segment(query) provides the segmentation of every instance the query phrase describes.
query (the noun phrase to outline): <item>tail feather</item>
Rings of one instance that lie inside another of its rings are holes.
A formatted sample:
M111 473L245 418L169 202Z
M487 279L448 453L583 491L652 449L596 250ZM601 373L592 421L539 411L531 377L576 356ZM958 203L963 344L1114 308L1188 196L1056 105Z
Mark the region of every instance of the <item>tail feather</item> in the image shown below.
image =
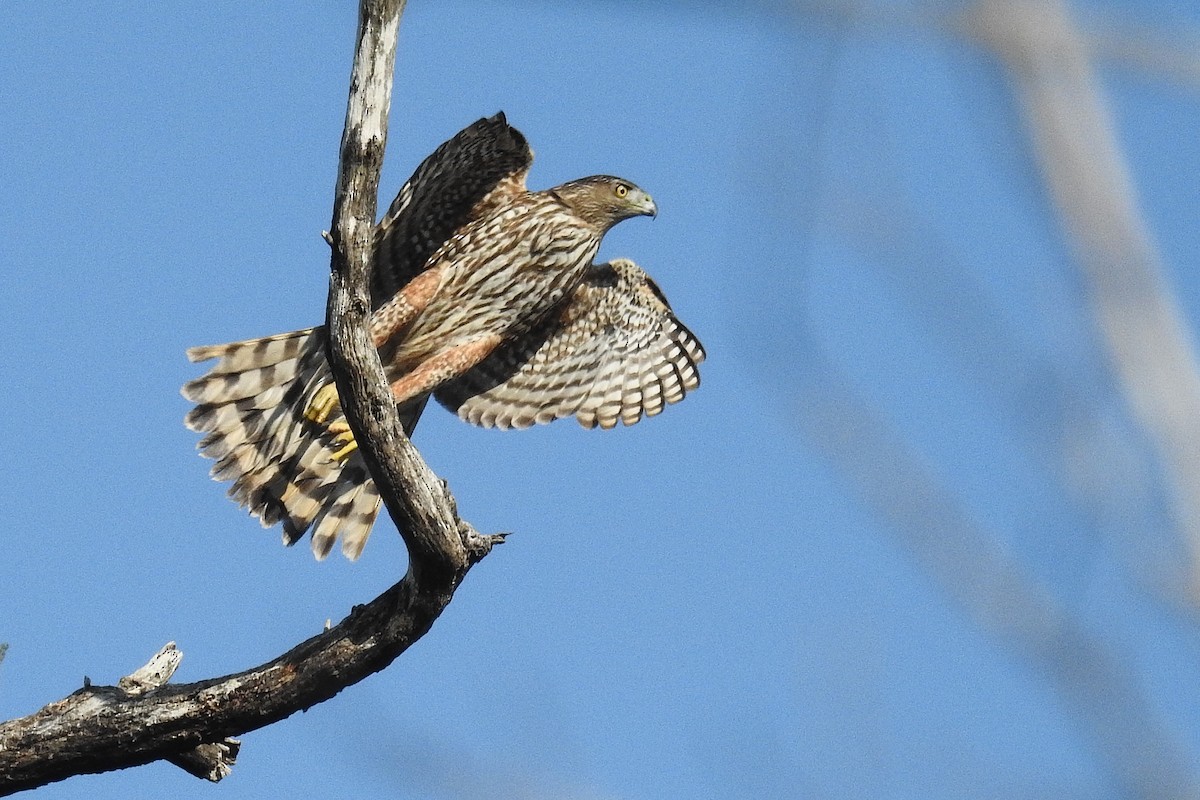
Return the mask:
M325 559L340 534L344 555L353 561L358 558L368 537L371 526L377 514L380 501L376 490L371 480L356 480L353 473L359 473L362 478L367 478L364 465L348 465L343 471L343 478L337 483L350 485L334 489L335 500L325 505L313 521L312 549L317 559Z
M186 399L199 404L220 403L225 404L245 398L254 398L263 393L263 387L277 387L294 380L304 367L302 358L292 358L280 362L238 372L210 373L185 384L182 391Z
M265 412L276 408L288 399L285 386L272 386L251 397L235 398L226 402L211 402L196 406L185 417L185 424L189 429L200 432L229 428L233 424L249 422L255 416L268 416L264 414L257 415L253 412Z
M329 423L342 419L340 412L322 425L305 420L302 413L316 392L332 379L325 357L325 330L319 327L241 342L193 348L186 352L191 361L218 359L208 373L184 385L182 394L197 405L184 418L188 428L204 434L197 446L202 454L215 460L211 472L215 480L232 481L227 494L268 527L282 522L284 542L291 545L312 529L312 549L318 560L326 557L339 537L344 555L354 560L360 555L379 510L380 499L360 454L354 452L344 464L331 458L336 448L326 430ZM400 409L407 430L410 434L424 406L424 399Z
M266 421L262 416L256 416L245 425L239 428L228 428L224 430L209 430L197 445L197 449L203 451L206 457L218 460L243 444L250 444L268 448L274 441Z
M358 559L368 539L373 522L378 515L382 501L373 483L360 487L354 498L353 506L343 512L342 554L352 561Z
M226 344L194 347L187 350L187 356L193 363L214 358L221 359L210 370L209 375L235 373L296 358L307 346L316 327L276 335Z

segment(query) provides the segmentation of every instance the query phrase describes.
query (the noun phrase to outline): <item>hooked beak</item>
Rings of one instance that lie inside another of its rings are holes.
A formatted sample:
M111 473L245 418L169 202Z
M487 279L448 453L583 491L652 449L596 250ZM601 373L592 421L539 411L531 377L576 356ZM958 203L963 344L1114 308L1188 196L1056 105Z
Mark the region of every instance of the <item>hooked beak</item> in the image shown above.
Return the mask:
M655 218L657 215L657 206L653 199L647 194L643 192L641 207L641 214Z

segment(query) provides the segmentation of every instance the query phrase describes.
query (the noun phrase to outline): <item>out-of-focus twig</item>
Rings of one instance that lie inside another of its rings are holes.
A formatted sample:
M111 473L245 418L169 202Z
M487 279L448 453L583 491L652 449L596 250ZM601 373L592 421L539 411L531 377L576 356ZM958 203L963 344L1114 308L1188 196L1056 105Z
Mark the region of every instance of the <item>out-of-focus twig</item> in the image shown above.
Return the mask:
M565 781L555 776L520 767L511 757L500 759L480 755L473 750L451 745L447 740L396 727L392 718L383 722L387 735L378 739L368 753L372 770L384 774L388 785L403 788L415 795L433 800L490 800L500 797L516 800L621 800L617 795L574 781Z
M955 500L928 466L896 434L876 411L865 404L810 336L803 351L804 376L793 392L800 411L795 415L807 436L887 521L886 529L919 560L938 585L964 608L979 628L1023 655L1046 675L1090 734L1130 796L1147 800L1180 800L1197 797L1200 786L1177 745L1148 706L1133 670L1095 637L1000 544L1000 538L989 531Z
M1200 31L1166 32L1155 28L1127 23L1118 25L1106 20L1093 20L1086 34L1086 40L1094 57L1102 61L1131 67L1152 76L1160 76L1193 89L1200 89Z
M1080 528L1082 545L1090 549L1108 541L1116 544L1139 575L1160 567L1172 535L1151 453L1139 436L1133 436L1113 409L1119 390L1110 381L1099 342L1070 359L1048 355L1011 329L976 276L953 248L942 242L937 227L901 199L904 192L897 186L864 194L861 187L840 186L825 201L829 209L823 217L845 245L862 252L864 261L917 321L938 338L938 344L985 392L1018 435L1014 441L1052 476L1065 499L1085 523ZM1076 325L1079 305L1071 302L1067 309L1049 299L1044 313L1059 317L1059 324Z
M1093 57L1107 63L1127 67L1195 89L1200 87L1200 30L1180 31L1136 22L1099 9L1093 9L1080 15L1082 24L1076 32L1080 43L1085 46ZM879 31L892 34L899 30L929 31L945 29L947 17L945 3L931 2L912 5L869 2L865 0L793 0L792 11L808 18L852 24L860 31ZM776 3L766 2L767 9L775 11ZM956 23L949 26L956 32L962 32Z
M1137 206L1136 197L1082 39L1061 0L981 0L963 20L966 33L995 50L1009 67L1039 163L1059 218L1075 250L1097 327L1132 411L1159 455L1169 490L1173 519L1189 550L1191 559L1179 579L1181 594L1192 606L1200 604L1200 376L1193 339L1167 282L1159 253Z
M1002 537L987 527L949 491L939 475L892 428L877 410L861 399L810 330L803 322L788 326L789 364L803 365L791 373L786 387L797 403L796 418L804 432L887 522L885 530L916 558L945 593L957 602L982 631L1023 657L1042 673L1080 725L1081 731L1095 741L1103 761L1129 797L1161 799L1195 797L1200 784L1178 742L1152 708L1130 663L1119 657L1017 559L1004 545ZM806 203L823 188L810 183L805 189ZM1012 353L992 353L993 360L1012 362ZM808 155L817 147L801 145L795 149ZM1071 401L1064 391L1061 405L1068 412ZM772 375L781 376L780 362L772 363ZM826 208L820 218L845 212ZM878 225L878 215L859 215Z

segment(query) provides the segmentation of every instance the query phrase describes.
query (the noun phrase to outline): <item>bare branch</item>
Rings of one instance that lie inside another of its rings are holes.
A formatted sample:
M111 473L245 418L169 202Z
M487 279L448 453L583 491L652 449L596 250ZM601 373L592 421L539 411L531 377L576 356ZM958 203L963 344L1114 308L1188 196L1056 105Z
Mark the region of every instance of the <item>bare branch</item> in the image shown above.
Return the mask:
M182 661L182 651L178 650L174 642L168 642L148 663L134 672L118 681L118 687L130 695L137 696L167 683Z
M1140 212L1135 192L1082 39L1061 0L982 0L967 19L969 33L994 48L1009 66L1040 165L1062 225L1075 249L1097 327L1133 413L1158 453L1170 488L1175 526L1192 554L1181 594L1194 606L1200 603L1200 372L1194 340L1166 278L1161 256Z
M323 701L387 665L429 629L468 570L503 537L480 535L456 516L453 498L403 435L378 357L365 332L370 307L367 292L379 173L383 156L397 32L404 0L363 0L334 208L332 275L329 308L330 358L345 412L379 490L408 545L410 568L404 579L367 605L356 607L342 622L267 663L245 672L187 685L166 685L181 656L172 643L117 686L87 686L29 716L0 724L0 797L79 774L107 771L167 759L198 776L219 781L237 756L238 742L228 737L268 725Z
M344 411L357 441L381 442L381 447L360 448L394 522L405 537L410 556L410 573L447 586L454 583L470 564L467 550L491 547L457 517L454 502L443 483L426 467L403 433L379 358L369 337L367 323L371 309L368 290L379 175L386 141L395 47L395 30L363 28L360 52L368 47L378 48L378 58L356 61L350 84L359 89L350 98L342 144L342 165L335 197L333 226L330 236L332 248L331 280L326 322L329 335L328 355ZM391 0L380 5L398 9L404 3Z
M455 504L443 481L431 472L404 434L381 362L367 330L371 306L367 282L370 274L378 182L386 140L395 47L395 29L363 27L359 53L370 47L378 48L377 58L356 61L350 84L358 89L350 98L342 144L342 166L335 196L330 290L326 321L329 334L329 359L344 412L391 517L406 540L410 558L410 577L420 580L422 589L438 587L451 593L464 573L501 538L481 536L457 516ZM391 0L380 5L396 9L395 23L404 3Z
M192 684L168 685L132 693L118 686L88 685L26 717L0 724L0 797L79 774L101 772L177 757L202 745L230 745L226 738L268 725L330 698L348 686L385 667L427 630L445 603L415 594L407 579L366 605L355 608L343 622L275 659L248 671Z

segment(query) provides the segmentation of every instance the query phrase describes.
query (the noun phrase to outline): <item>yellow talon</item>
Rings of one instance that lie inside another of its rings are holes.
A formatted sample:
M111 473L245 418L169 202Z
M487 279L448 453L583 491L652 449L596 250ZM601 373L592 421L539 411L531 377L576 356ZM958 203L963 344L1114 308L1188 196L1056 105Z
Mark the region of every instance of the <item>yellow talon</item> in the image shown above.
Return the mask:
M304 412L304 418L316 423L323 423L340 403L335 383L328 383L318 390Z
M332 458L336 461L341 462L345 462L358 447L358 443L354 439L352 434L345 434L344 438L348 438L348 443L343 447L332 454ZM338 437L339 443L343 437Z
M327 430L332 436L331 444L341 447L330 456L336 461L343 462L347 460L354 451L358 449L358 444L347 423L342 420L331 424Z

